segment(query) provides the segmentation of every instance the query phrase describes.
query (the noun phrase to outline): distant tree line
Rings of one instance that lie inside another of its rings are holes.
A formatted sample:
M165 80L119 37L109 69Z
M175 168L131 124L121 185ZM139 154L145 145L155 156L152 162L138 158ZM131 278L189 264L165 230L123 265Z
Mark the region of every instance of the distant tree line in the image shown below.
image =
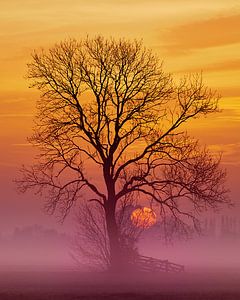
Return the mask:
M213 217L211 217L205 218L202 228L203 232L204 235L213 237L224 238L240 239L240 218L233 216L221 215L223 216L217 217L219 218Z
M9 242L26 243L31 242L37 243L48 242L52 243L56 242L60 242L61 243L66 241L70 238L64 233L60 233L56 230L51 228L46 228L40 225L35 224L35 225L26 226L20 227L16 227L10 235L4 236L0 234L0 243L3 242Z

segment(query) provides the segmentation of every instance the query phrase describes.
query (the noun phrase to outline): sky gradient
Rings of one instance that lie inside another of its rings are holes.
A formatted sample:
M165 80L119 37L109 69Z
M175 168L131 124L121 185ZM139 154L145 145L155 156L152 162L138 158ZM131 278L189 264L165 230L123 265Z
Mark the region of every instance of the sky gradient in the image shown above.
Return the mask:
M35 110L35 101L39 96L38 92L28 88L28 83L25 76L31 52L35 49L46 48L61 40L71 37L80 38L88 35L93 36L99 34L115 37L122 37L142 39L144 44L154 50L164 62L164 71L173 72L177 78L187 73L203 72L203 77L206 84L219 92L222 96L220 104L223 113L211 115L206 119L194 121L189 127L188 131L211 149L223 153L222 163L228 172L228 184L231 190L231 196L236 203L235 212L240 213L239 197L240 148L240 3L236 0L203 1L177 0L139 0L99 1L95 0L49 1L13 0L1 2L0 21L1 34L0 45L0 186L1 190L0 203L0 225L3 232L13 228L18 225L25 225L35 223L45 223L53 225L56 221L53 217L45 216L41 209L43 202L32 194L18 195L12 181L17 175L17 171L22 164L29 164L33 159L34 151L27 143L26 138L31 135Z

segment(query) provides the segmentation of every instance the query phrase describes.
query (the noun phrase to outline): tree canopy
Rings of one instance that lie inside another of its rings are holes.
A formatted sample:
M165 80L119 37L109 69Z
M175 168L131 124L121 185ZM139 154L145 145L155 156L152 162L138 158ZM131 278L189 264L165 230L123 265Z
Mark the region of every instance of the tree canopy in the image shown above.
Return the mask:
M28 77L31 81L31 86L40 90L41 96L37 103L38 112L34 133L30 140L40 151L36 164L29 168L24 168L22 178L18 182L21 190L35 188L38 193L46 195L46 210L51 213L58 210L64 219L75 202L82 198L96 202L104 208L111 249L117 249L119 240L115 213L118 203L129 197L157 206L160 217L172 215L176 221L185 223L186 219L197 225L196 213L209 208L216 208L221 204L229 202L224 184L226 175L219 165L220 159L211 155L207 149L199 146L198 142L186 133L182 126L192 119L207 115L218 111L219 95L204 85L201 74L187 76L176 82L171 74L164 72L162 63L157 56L138 41L107 39L101 36L79 40L71 39L59 43L48 50L35 51L32 56L32 62L28 64ZM94 176L95 170L98 177L98 182Z

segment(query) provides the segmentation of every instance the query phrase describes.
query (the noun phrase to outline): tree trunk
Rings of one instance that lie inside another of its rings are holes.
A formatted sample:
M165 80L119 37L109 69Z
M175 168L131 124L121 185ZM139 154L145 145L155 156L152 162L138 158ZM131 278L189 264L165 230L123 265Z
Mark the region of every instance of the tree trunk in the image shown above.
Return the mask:
M112 163L112 157L110 156L106 161L103 168L103 172L108 194L107 200L105 204L105 211L107 230L109 240L110 262L109 270L113 272L118 272L122 270L124 265L124 258L122 252L119 236L119 230L116 221L115 213L116 207L115 188L115 184L110 171Z
M115 205L114 205L110 202L109 202L106 208L106 222L109 241L110 253L110 265L109 267L110 271L115 272L120 272L123 266L123 259L120 242L119 239L119 232L115 217Z

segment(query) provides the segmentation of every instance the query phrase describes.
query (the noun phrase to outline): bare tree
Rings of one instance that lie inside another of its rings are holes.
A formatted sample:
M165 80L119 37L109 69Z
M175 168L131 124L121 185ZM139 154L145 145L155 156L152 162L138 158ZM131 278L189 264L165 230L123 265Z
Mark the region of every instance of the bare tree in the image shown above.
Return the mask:
M71 256L81 267L84 261L87 266L95 269L107 270L110 266L110 252L109 241L106 224L104 208L97 203L83 202L80 206L75 219L77 229L72 240L72 247ZM132 212L136 209L136 201L130 197L132 195L128 195L119 201L119 206L116 212L116 221L118 229L121 248L126 261L121 263L131 263L138 255L137 243L141 234L147 227L141 221L140 226L136 226L131 219ZM135 221L138 222L137 218Z
M72 241L71 254L72 257L81 267L85 261L85 264L89 267L96 269L104 270L109 268L110 262L109 243L105 219L105 215L103 207L95 203L86 203L82 204L76 216L76 227L77 229L75 233Z
M203 84L201 75L187 76L175 84L171 74L165 73L159 60L151 51L143 47L141 42L135 41L107 39L99 36L95 38L87 38L79 41L69 40L57 44L48 51L34 52L30 63L28 77L32 82L31 86L40 90L41 96L37 103L38 112L34 133L30 140L40 151L36 164L30 168L23 168L23 176L18 182L20 188L23 192L30 188L35 188L37 193L46 195L46 210L51 213L58 210L63 220L75 202L82 197L103 206L110 249L110 266L114 269L119 267L124 256L121 251L119 228L116 219L116 211L120 201L128 195L158 208L161 218L171 215L179 222L191 222L196 226L198 213L208 208L216 208L221 204L229 202L224 185L225 173L219 166L220 159L212 157L208 150L199 147L198 143L187 135L183 125L190 120L216 112L219 97Z

